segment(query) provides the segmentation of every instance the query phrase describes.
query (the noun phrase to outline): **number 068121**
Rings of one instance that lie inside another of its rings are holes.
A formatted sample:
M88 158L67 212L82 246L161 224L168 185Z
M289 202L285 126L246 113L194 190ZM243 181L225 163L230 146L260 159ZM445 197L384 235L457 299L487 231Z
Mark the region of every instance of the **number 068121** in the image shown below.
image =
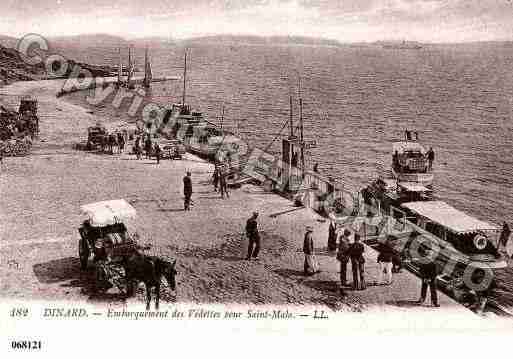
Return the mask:
M42 342L40 341L19 340L13 340L15 341L11 341L11 348L15 350L40 350L42 346Z

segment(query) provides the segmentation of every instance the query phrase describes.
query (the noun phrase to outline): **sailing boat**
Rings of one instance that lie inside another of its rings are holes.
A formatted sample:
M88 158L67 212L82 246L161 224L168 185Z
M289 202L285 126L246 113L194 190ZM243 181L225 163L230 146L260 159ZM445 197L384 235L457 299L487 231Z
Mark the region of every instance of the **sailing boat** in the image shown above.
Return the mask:
M173 127L170 131L171 136L183 142L187 150L197 154L214 160L217 153L218 155L222 146L224 150L230 149L230 142L240 142L239 138L235 138L231 132L224 130L208 120L201 112L192 111L190 106L186 102L187 62L187 52L185 52L184 58L183 81L183 89L181 103L177 103L173 104L167 115L163 119L164 125L172 118Z
M151 66L148 55L148 50L146 47L145 54L145 74L143 82L143 86L146 88L149 88L152 80L152 73Z

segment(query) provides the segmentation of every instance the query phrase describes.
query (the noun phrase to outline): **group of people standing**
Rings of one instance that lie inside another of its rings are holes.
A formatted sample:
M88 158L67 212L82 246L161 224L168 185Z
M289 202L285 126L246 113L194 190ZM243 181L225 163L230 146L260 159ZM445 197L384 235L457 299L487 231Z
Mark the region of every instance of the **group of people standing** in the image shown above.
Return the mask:
M351 264L352 280L352 290L366 290L365 269L365 247L361 240L360 234L345 228L338 238L336 227L332 224L329 229L328 251L336 252L336 258L340 266L340 294L345 295L345 289L348 285L347 272L349 263ZM415 303L422 305L426 300L429 288L432 307L439 307L437 280L439 273L432 249L428 247L422 249L424 259L419 261L419 275L421 280L420 297ZM392 277L393 259L395 255L392 243L387 239L378 245L377 250L378 274L377 285L392 285ZM310 276L320 272L320 268L316 256L313 236L314 230L312 226L307 226L304 236L303 249L304 257L303 270L304 276ZM257 221L259 213L255 211L247 221L245 229L248 242L246 260L258 259L261 247L261 241ZM505 222L501 239L505 245L511 232ZM486 298L481 292L479 297Z
M340 264L340 289L341 295L345 295L344 288L348 286L347 279L347 272L348 264L351 263L353 281L351 286L353 290L362 290L366 289L365 273L365 256L364 258L365 247L361 242L361 238L359 233L353 233L346 228L337 240L337 233L335 225L332 223L329 228L328 245L328 251L336 251L336 258ZM385 241L379 244L377 248L378 276L377 285L388 285L392 284L392 275L393 261L395 254L392 245L387 238ZM421 305L425 302L428 288L430 289L431 299L433 307L438 307L437 284L436 280L438 273L435 261L433 260L422 263L419 270L422 282L420 299L416 302ZM313 242L311 238L312 227L307 227L303 252L305 253L305 260L304 267L305 275L310 275L318 271L318 265L312 256L313 252ZM425 248L426 255L430 255L430 248ZM352 234L353 240L350 239Z
M124 152L124 148L127 141L127 135L126 133L118 132L116 136L117 136L117 143L118 151L120 154Z
M362 290L366 288L365 275L365 260L364 256L365 248L358 233L354 233L352 242L350 238L352 232L347 229L344 230L342 235L339 237L337 246L336 233L333 226L330 226L330 239L328 245L328 249L332 251L337 251L336 259L340 262L340 274L341 292L344 292L343 288L347 286L347 268L350 261L353 280L352 288L356 290ZM305 254L304 271L304 275L312 275L320 271L318 263L315 257L312 233L314 228L308 225L304 238L303 253ZM332 239L335 234L335 239L334 244Z
M139 136L135 139L133 148L133 152L135 153L137 160L141 159L143 151L143 140L144 142L144 150L146 159L151 159L152 155L156 157L157 164L159 164L161 159L162 151L158 141L153 141L149 135L145 135L146 138Z
M336 257L340 264L340 276L341 288L347 286L347 267L350 262L351 264L353 279L353 289L358 290L362 290L366 288L365 275L365 259L363 255L365 248L361 241L360 233L354 233L352 242L350 239L351 231L347 229L343 230L342 235L338 236L337 233L336 226L332 223L330 223L328 235L328 251L332 252L337 251ZM390 258L390 265L382 266L390 269L390 279L387 275L387 280L385 283L391 283L391 255ZM381 256L378 257L378 262L388 262L389 255L385 257ZM380 283L384 280L380 277Z
M351 265L353 281L352 288L355 290L362 290L366 289L365 274L365 259L363 254L366 249L360 240L360 236L358 233L354 233L352 242L350 241L351 231L344 229L343 233L339 238L336 258L340 263L340 275L341 293L343 293L343 288L347 286L347 267L350 261Z
M219 190L221 194L221 198L229 197L229 193L227 187L226 177L227 177L226 171L222 170L221 166L216 162L212 179L214 187L214 192ZM184 211L190 211L192 203L192 192L193 194L191 172L187 171L183 179L184 207ZM256 218L258 217L258 213L255 211L253 220L255 229L247 233L252 233L251 238L253 238L253 242L257 243L255 251L257 257L259 248L258 232L256 229ZM159 153L161 152L156 150L157 158L157 164L159 161ZM250 237L248 234L248 238Z
M120 154L124 153L124 147L128 140L128 135L126 131L120 132L114 132L107 134L101 138L101 151L105 153L106 152L112 155L115 153Z

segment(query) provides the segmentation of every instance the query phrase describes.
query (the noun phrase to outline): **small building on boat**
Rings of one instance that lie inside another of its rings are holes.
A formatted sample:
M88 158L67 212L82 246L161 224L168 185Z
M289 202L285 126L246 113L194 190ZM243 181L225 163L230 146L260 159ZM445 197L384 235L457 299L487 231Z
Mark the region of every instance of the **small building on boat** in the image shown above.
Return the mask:
M393 177L402 182L414 182L419 183L425 186L431 186L434 178L433 172L429 167L427 152L423 146L418 141L401 141L399 142L394 142L392 148L393 153L392 158L392 164L391 168Z

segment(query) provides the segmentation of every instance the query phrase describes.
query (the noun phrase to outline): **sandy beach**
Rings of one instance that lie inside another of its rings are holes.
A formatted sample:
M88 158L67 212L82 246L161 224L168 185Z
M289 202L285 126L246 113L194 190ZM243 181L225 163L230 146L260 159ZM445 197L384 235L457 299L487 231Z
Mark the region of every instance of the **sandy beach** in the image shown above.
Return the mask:
M79 211L80 205L101 200L124 198L138 210L138 219L129 225L138 230L142 243L152 245L149 253L177 260L178 286L176 293L164 288L163 299L169 303L299 305L308 304L344 312L365 312L373 308L381 312L430 313L433 308L412 305L419 295L420 281L406 270L395 276L392 286L378 286L373 284L377 279L376 252L366 247L366 260L368 289L364 291L347 291L347 297L340 297L338 263L333 254L326 251L328 222L309 209L294 207L290 201L272 193L266 193L258 186L246 185L231 192L229 199L222 199L209 182L213 169L212 165L189 154L182 160L166 160L157 165L155 160L137 160L130 154L107 155L73 150L73 144L85 137L87 127L99 121L112 125L109 118L101 118L54 95L63 84L59 81L17 82L0 90L15 105L17 96L29 94L38 97L41 128L40 138L29 157L5 159L0 182L2 197L0 208L0 267L4 275L0 287L2 297L17 299L84 301L100 305L122 305L126 300L115 287L104 294L91 293L92 272L80 272L78 254L78 228L83 219ZM260 211L259 224L263 240L262 252L258 261L244 261L247 245L244 230L245 222L253 211ZM322 272L310 277L303 276L302 242L306 224L314 227L314 241ZM194 207L190 212L183 212L182 178L186 171L192 171ZM442 307L468 319L475 315L440 292ZM432 312L443 319L443 310ZM141 290L135 300L143 303Z

